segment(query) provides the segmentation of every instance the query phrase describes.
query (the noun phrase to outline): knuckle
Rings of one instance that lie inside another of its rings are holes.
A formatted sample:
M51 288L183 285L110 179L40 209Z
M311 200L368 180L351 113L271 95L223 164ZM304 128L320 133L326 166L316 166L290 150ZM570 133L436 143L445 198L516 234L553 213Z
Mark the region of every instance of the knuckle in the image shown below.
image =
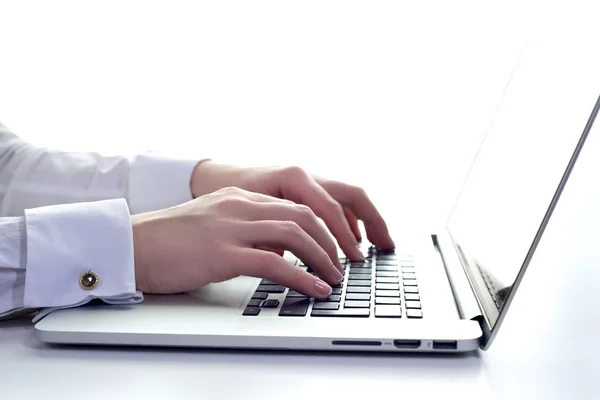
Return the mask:
M301 276L304 271L300 268L296 266L293 271L293 275L291 278L291 280L294 286L298 286L301 281Z
M273 275L270 272L274 270L277 266L280 261L281 257L275 253L269 252L263 252L259 261L258 269L265 275L269 276Z
M285 176L287 179L296 180L300 180L305 179L308 175L308 174L303 168L296 166L289 166L291 167L286 167L283 172Z
M327 207L329 211L332 215L343 215L343 209L341 205L337 202L335 201L329 201Z
M295 204L294 207L298 215L298 218L302 221L311 222L317 219L314 213L311 208L305 205L301 204Z
M241 189L237 187L231 186L229 186L222 189L221 188L222 192L223 192L227 194L237 195L241 195L244 191Z
M238 209L244 205L245 201L244 199L237 197L229 196L221 199L216 203L217 209L228 212L233 210Z
M287 237L297 238L301 236L303 231L302 229L296 222L292 221L285 221L280 224L280 227L284 235L289 236Z
M367 197L367 194L364 188L357 186L350 186L349 190L352 196L355 197Z

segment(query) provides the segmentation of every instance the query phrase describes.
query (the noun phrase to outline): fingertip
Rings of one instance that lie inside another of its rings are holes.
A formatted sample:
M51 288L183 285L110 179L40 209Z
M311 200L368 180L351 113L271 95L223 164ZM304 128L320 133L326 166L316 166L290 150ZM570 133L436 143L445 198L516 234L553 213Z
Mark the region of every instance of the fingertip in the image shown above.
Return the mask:
M361 249L359 244L356 244L353 251L355 260L363 261L365 258L365 257L362 250Z
M314 297L322 298L326 298L330 296L332 292L332 287L325 282L319 279L316 279L314 284L317 295L317 296Z
M339 259L339 258L336 257L335 262L334 260L334 265L339 272L343 275L344 269L344 268L341 263Z

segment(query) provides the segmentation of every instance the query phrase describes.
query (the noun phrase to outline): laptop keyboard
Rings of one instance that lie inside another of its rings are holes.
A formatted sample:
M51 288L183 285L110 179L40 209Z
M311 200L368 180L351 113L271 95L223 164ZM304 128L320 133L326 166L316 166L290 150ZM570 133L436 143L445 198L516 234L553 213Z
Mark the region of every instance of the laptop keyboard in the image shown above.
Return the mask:
M398 254L393 251L384 253L371 246L364 249L365 262L355 263L342 258L340 260L344 268L344 280L339 284L333 286L332 294L326 299L314 299L265 279L261 281L251 299L243 312L243 316L258 316L264 308L277 308L279 317L305 317L370 318L423 318L416 268L412 255ZM309 273L315 274L308 265L299 265ZM282 294L286 294L281 302Z

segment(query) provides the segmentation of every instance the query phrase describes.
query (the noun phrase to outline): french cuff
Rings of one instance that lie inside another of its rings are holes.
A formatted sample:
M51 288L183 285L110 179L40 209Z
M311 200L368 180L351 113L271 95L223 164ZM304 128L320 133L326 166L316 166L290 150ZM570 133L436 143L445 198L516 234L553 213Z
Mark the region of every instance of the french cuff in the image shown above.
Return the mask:
M154 153L145 153L137 156L134 160L130 171L129 188L129 206L132 214L147 212L172 207L192 200L191 180L194 169L201 160L177 159L164 156Z
M132 226L127 202L123 198L103 201L41 207L25 211L26 241L26 272L24 294L24 308L44 308L34 319L38 320L55 309L81 306L96 298L111 304L127 304L138 303L143 300L142 294L136 291Z

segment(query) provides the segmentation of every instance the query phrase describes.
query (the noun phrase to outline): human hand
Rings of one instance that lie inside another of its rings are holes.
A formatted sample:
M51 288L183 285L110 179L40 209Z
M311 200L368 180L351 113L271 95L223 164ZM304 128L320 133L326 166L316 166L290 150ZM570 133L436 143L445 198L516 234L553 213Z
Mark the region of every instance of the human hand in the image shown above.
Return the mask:
M338 258L337 247L329 234L309 207L266 195L229 187L218 190L176 207L132 216L135 259L136 288L145 293L168 294L189 291L209 284L228 280L241 275L268 279L314 298L326 298L331 292L331 285L341 282L343 269ZM322 280L291 264L282 257L271 251L265 250L270 248L289 250L312 267Z
M246 190L292 201L310 207L318 217L322 219L336 239L343 252L352 260L361 260L363 256L357 245L357 241L362 240L357 220L363 221L369 242L383 249L392 250L395 246L384 220L365 192L362 188L312 175L298 167L280 167L246 168L220 164L210 161L204 161L197 166L192 177L191 184L192 193L196 198L228 186L235 186Z

